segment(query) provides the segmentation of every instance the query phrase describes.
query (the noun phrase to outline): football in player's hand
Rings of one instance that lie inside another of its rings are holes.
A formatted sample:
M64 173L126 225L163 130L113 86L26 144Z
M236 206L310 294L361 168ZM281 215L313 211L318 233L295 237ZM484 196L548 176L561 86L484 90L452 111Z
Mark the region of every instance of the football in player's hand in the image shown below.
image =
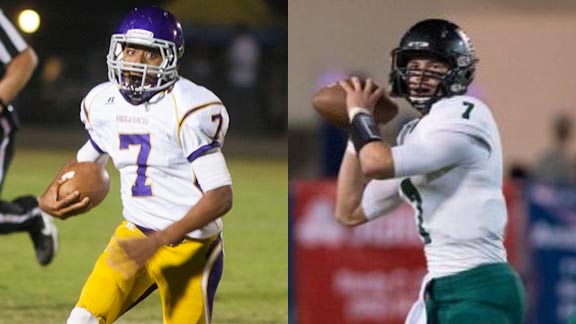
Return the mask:
M61 184L58 190L58 199L62 199L64 197L77 190L80 194L80 200L87 196L90 198L90 206L91 208L97 205L104 200L109 190L109 176L106 170L98 164L93 162L79 162L67 167L61 177L68 179L68 180Z
M335 126L342 128L347 128L349 124L349 120L346 105L346 91L337 83L330 85L322 88L315 93L313 99L313 107L326 121ZM374 110L374 117L376 121L381 124L385 124L394 118L399 110L397 104L388 97L385 93L378 101Z

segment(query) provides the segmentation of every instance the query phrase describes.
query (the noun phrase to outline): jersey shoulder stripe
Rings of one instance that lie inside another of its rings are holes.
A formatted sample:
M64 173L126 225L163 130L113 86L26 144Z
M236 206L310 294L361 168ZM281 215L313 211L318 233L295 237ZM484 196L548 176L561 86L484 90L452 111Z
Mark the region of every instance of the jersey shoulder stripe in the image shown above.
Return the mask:
M223 103L218 101L213 101L215 102L209 102L196 107L191 108L185 112L184 116L179 120L178 127L180 129L185 120L194 113L199 111L205 108L215 105L219 105L223 106Z
M196 107L191 108L187 111L186 111L184 115L178 123L178 130L177 128L178 140L181 146L182 145L181 141L181 133L182 127L187 118L191 117L194 113L198 113L204 109L217 105L223 106L222 102L216 101L214 102L209 102Z
M190 123L201 130L201 125L212 122L212 120L205 120L211 118L210 116L219 114L227 116L223 103L213 92L186 79L181 78L176 84L171 94L172 99L174 103L178 125L177 126L177 135L180 146L182 146L182 136L184 125Z
M113 83L109 82L104 83L100 84L93 88L86 96L82 102L82 106L81 109L86 121L89 123L90 121L90 112L93 106L94 100L99 96L116 87Z
M184 115L191 109L211 103L216 102L221 104L222 101L211 91L186 79L182 78L176 82L174 87L170 93L176 104L177 114L181 117L177 120L182 120Z

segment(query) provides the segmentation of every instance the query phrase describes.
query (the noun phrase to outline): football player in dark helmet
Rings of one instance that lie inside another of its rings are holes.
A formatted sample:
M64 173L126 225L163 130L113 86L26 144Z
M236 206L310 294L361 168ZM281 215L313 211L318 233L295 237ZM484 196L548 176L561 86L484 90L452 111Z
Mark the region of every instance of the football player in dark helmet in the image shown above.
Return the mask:
M469 84L473 81L477 59L473 46L468 36L455 24L445 20L435 19L430 19L419 22L408 30L402 38L398 47L392 51L389 83L390 87L390 95L405 98L417 109L425 110L430 108L432 104L440 99L466 93Z
M439 19L428 19L412 26L401 39L399 47L393 50L390 77L390 95L405 98L422 116L409 122L400 130L395 147L382 139L373 116L374 105L385 92L368 79L364 84L357 78L339 83L347 93L346 103L350 120L350 141L342 162L338 178L336 211L335 216L338 221L350 227L362 224L387 214L404 200L413 206L418 232L424 245L428 272L422 283L421 295L408 314L407 323L524 323L524 290L516 271L508 264L502 238L508 214L502 192L502 150L497 126L488 106L477 98L465 94L474 77L477 60L469 38L455 23Z

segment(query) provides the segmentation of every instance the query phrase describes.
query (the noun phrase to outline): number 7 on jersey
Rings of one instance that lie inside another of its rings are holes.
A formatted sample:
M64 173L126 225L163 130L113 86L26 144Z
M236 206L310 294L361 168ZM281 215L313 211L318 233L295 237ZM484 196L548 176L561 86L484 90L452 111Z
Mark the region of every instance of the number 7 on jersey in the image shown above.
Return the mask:
M132 187L132 195L141 197L144 196L152 196L152 190L151 186L146 184L146 174L148 158L151 150L150 139L150 134L119 134L120 144L120 149L128 149L132 145L138 145L140 148L137 158L137 176L134 184Z
M470 119L470 115L474 107L474 104L466 101L464 101L463 104L466 108L465 112L462 114L462 118L466 119Z

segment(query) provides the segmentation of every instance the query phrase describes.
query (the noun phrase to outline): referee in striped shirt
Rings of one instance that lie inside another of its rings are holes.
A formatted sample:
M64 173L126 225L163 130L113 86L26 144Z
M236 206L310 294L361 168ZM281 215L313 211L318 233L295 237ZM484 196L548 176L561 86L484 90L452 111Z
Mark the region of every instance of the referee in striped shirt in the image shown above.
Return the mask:
M0 80L0 194L3 186L5 176L14 154L14 141L16 132L20 126L16 112L10 103L18 94L27 83L38 63L38 59L33 49L29 46L0 9L0 61L3 66L4 73ZM10 202L2 200L0 202L0 234L7 234L15 232L28 232L32 240L38 262L42 265L47 265L51 262L57 251L57 230L51 217L41 214L35 195L23 195Z

